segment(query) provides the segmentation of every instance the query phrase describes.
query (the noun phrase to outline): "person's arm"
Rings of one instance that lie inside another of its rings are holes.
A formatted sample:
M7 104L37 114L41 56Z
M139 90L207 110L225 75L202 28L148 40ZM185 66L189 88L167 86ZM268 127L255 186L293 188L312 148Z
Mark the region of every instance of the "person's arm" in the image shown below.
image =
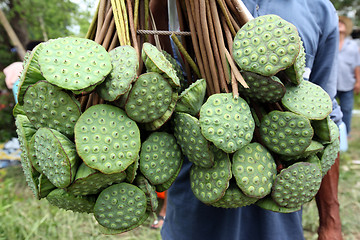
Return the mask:
M354 90L355 94L359 94L360 92L360 66L357 66L355 69L355 77L356 81L355 83Z
M340 215L339 211L338 190L339 170L340 160L339 155L336 159L334 164L328 172L324 177L319 191L316 197L316 202L318 209L319 217L318 240L340 240L342 239Z

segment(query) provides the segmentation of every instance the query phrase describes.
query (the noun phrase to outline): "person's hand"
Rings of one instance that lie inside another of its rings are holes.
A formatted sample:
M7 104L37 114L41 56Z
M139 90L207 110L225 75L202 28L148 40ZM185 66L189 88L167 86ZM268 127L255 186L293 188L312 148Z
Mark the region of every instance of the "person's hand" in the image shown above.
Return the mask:
M15 62L11 64L4 69L3 72L5 74L5 78L6 86L9 88L7 89L12 89L14 84L18 79L20 76L21 72L23 69L22 62Z
M320 226L318 230L318 240L340 240L344 239L342 237L341 228L333 227L329 228L323 227Z

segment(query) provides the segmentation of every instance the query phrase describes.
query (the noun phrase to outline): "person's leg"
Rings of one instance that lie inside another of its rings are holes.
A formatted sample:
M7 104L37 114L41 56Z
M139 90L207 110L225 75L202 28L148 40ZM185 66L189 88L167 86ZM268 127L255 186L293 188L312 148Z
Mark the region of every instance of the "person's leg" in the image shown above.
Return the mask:
M349 135L351 130L351 123L352 113L354 102L354 97L353 90L349 91L340 91L337 93L337 97L339 98L341 110L343 114L343 118L342 119L346 126L347 130L347 134Z
M162 207L159 213L159 216L161 216L165 217L166 215L167 199L167 191L165 191L164 199Z
M166 190L164 196L163 200L163 204L161 208L158 216L155 220L151 226L151 228L156 229L157 229L161 228L164 222L166 216L167 200L167 192Z

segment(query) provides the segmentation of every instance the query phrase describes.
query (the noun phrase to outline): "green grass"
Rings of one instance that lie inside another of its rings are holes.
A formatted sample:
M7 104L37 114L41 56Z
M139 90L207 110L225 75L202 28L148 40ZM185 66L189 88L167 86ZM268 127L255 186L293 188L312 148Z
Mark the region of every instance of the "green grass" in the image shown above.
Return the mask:
M95 220L92 215L76 213L59 209L51 205L44 199L39 201L34 198L31 192L25 183L21 168L16 166L0 170L0 240L23 240L27 239L31 240L52 239L67 240L71 239L82 240L93 240L100 239L109 240L113 239L134 240L139 240L160 239L159 230L150 229L151 222L154 218L150 217L144 225L132 231L116 236L105 236L100 232Z

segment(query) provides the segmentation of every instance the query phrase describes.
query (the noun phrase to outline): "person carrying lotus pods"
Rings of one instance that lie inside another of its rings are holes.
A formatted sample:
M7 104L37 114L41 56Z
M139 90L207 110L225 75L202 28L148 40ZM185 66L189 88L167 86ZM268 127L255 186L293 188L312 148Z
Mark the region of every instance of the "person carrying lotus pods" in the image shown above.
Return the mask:
M278 213L266 210L254 205L232 209L217 208L206 205L198 200L192 192L189 180L190 176L191 163L185 158L182 169L176 180L168 191L167 215L161 233L163 240L216 239L242 240L254 239L265 240L293 240L304 239L302 227L302 215L301 211L289 213ZM275 14L292 23L297 27L305 47L306 57L306 70L303 77L320 86L334 99L336 92L336 74L335 61L338 45L338 19L334 8L330 1L322 0L307 0L303 1L287 0L268 1L264 0L244 0L243 2L254 17L269 14ZM337 198L338 168L338 158L337 162L323 179L322 185L318 193L317 198L320 220L320 226L318 231L320 240L329 239L342 239L339 212L339 204ZM151 7L158 29L166 30L167 21L173 22L172 16L167 17L166 5L174 4L175 0L151 0ZM342 114L334 100L331 118L337 123L341 122Z
M354 103L354 93L356 94L360 93L360 55L359 48L356 42L352 40L349 36L352 31L352 20L344 16L339 16L339 32L340 36L339 47L339 62L338 60L339 67L337 89L337 97L339 101L340 106L343 113L343 120L346 126L348 137L351 129L351 123L352 111Z

